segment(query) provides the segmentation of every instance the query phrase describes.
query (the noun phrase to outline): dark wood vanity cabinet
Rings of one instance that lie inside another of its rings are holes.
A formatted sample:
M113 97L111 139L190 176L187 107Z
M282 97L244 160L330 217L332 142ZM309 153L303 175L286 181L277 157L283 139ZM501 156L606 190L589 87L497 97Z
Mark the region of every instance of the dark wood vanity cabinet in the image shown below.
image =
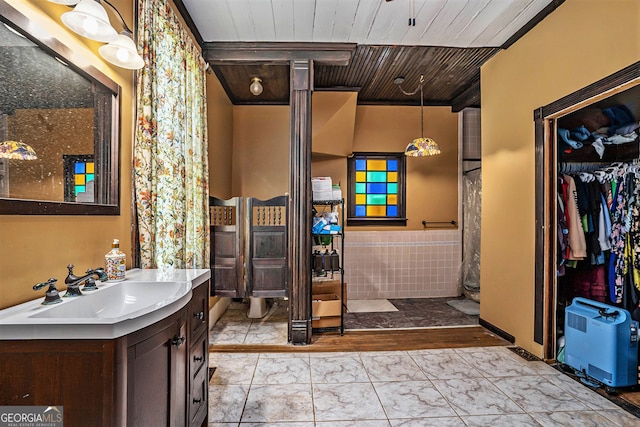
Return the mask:
M187 364L188 388L187 410L189 425L194 426L206 425L208 412L208 347L209 295L210 291L209 286L202 285L194 290L188 312L188 343L189 347Z
M182 309L161 321L125 336L109 340L20 340L0 341L0 406L11 405L63 406L64 426L142 426L206 426L208 409L208 314L209 280L193 289L191 301Z

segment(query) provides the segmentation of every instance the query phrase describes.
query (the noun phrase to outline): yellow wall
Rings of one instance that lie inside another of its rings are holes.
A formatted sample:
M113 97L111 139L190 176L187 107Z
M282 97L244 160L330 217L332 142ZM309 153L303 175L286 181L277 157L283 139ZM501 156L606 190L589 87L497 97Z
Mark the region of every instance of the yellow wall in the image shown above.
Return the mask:
M458 115L448 107L424 107L425 135L437 141L442 150L442 154L434 157L406 159L406 187L407 227L375 227L357 228L361 230L412 230L423 229L421 221L433 222L457 220L458 188ZM420 136L420 107L376 106L358 106L356 112L354 136L352 152L402 152L411 140ZM312 176L331 176L333 181L339 181L343 189L343 197L346 197L347 174L346 158L315 160L312 166Z
M207 73L207 99L209 158L209 189L210 195L223 199L227 199L233 197L231 184L232 180L233 124L233 107L217 78L213 73Z
M352 152L357 104L357 92L314 92L312 98L312 153L327 156L339 156L344 157L350 155Z
M481 315L483 319L516 337L516 344L542 357L542 347L533 342L534 296L534 247L535 217L534 132L533 111L640 60L640 6L636 0L568 0L510 48L499 53L481 68L482 102L482 180Z
M403 152L408 142L420 135L420 108L416 107L355 106L355 118L349 101L353 94L337 93L333 95L319 92L314 94L314 101L319 94L321 99L314 106L314 123L318 124L314 130L312 176L331 176L335 183L341 183L345 192L347 181L346 156L355 151L390 152ZM288 192L289 176L289 108L285 106L233 106L233 196L254 197L266 199ZM366 230L401 230L423 229L421 221L457 221L458 179L458 115L451 112L450 107L425 107L425 134L435 139L441 146L443 154L430 158L407 158L407 216L409 220L406 228L392 227L366 227ZM330 146L324 147L317 142L330 141ZM329 102L332 95L336 96L335 102ZM335 105L340 105L337 115ZM335 141L341 141L339 147Z
M22 216L0 215L0 228L2 232L2 244L0 248L0 309L43 296L44 291L33 292L32 285L55 276L60 286L66 275L66 264L73 263L76 267L76 272L104 264L104 254L110 249L112 238L120 238L121 248L127 254L131 254L131 185L133 101L133 72L113 67L101 60L96 49L102 44L77 37L61 25L60 15L69 9L63 6L39 0L7 0L9 4L40 24L74 52L74 61L93 64L122 87L121 106L121 212L120 216ZM123 15L129 26L133 28L133 0L113 0L114 4ZM131 266L130 256L126 265Z
M285 194L288 190L289 180L289 106L234 106L233 111L233 174L232 188L233 196L253 197L265 200Z

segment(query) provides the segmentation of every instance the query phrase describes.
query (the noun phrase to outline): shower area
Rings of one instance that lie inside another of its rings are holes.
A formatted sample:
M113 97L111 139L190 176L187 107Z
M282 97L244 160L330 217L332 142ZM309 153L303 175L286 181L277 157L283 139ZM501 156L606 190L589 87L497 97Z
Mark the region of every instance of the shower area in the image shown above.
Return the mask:
M467 108L459 113L459 181L458 185L459 207L457 219L433 218L444 221L436 223L423 222L423 230L371 231L364 229L347 229L344 245L345 282L349 301L371 301L388 300L392 307L386 311L375 309L362 312L348 311L345 315L345 329L438 327L478 324L480 293L480 211L481 189L481 145L480 108ZM391 311L394 305L397 311Z

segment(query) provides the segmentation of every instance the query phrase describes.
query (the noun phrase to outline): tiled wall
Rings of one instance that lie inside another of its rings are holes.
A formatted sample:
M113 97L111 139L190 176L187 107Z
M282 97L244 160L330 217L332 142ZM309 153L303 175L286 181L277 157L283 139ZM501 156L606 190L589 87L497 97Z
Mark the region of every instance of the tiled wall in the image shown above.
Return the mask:
M481 110L476 108L466 108L462 111L463 127L463 133L462 137L463 145L463 159L481 159Z
M446 297L461 295L458 276L461 261L461 234L459 230L426 230L422 231L369 231L347 232L345 237L344 258L345 282L347 283L349 299L404 298Z

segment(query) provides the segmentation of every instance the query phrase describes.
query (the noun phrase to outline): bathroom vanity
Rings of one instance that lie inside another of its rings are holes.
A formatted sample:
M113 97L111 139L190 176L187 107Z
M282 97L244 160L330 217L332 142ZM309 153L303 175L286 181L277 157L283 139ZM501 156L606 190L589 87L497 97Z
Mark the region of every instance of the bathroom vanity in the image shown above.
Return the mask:
M99 285L99 290L49 306L40 305L41 299L0 311L0 371L3 377L0 392L0 405L63 406L65 426L206 426L208 406L208 302L211 270L198 270L133 270L128 272L125 282Z

